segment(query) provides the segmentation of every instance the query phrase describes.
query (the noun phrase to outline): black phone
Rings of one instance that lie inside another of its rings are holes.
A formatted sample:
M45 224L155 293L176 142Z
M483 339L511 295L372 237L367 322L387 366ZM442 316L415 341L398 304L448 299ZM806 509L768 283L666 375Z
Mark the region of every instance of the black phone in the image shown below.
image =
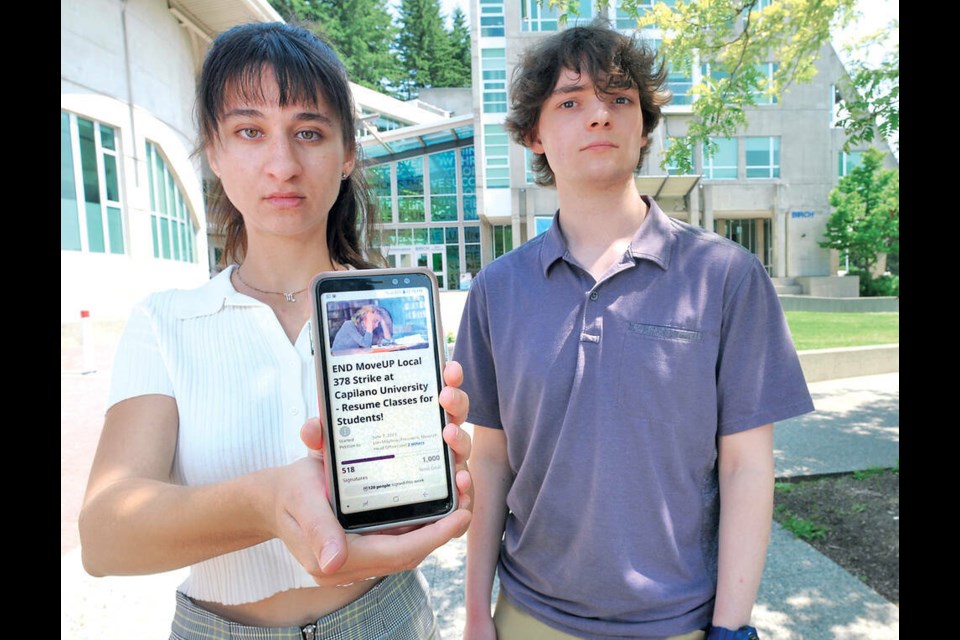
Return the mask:
M321 415L324 423L328 497L342 527L349 532L371 531L433 521L453 512L458 507L453 453L441 437L448 419L438 400L444 364L437 278L424 268L323 272L314 277L310 286L313 341Z

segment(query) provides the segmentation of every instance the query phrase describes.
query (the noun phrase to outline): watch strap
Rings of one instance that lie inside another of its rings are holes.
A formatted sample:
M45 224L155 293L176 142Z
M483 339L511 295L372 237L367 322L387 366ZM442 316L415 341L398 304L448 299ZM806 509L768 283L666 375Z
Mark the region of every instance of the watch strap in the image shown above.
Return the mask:
M706 636L706 640L759 640L758 632L753 626L745 625L735 630L727 628L715 626L711 626Z

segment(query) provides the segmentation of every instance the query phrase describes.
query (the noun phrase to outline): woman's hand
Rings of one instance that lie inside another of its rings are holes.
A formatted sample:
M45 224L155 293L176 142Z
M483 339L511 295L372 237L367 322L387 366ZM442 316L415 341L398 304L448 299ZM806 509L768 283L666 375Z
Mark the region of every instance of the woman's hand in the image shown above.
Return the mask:
M450 421L446 426L443 433L445 442L450 446L455 455L456 482L459 493L459 509L472 512L473 500L473 484L467 465L472 445L471 437L461 426L468 414L469 406L469 399L466 393L459 388L463 380L463 371L458 362L451 361L446 364L443 375L446 386L441 390L439 398L440 405L444 408Z
M308 420L301 429L301 437L309 452L308 456L287 467L276 500L277 535L320 586L338 586L414 568L435 549L466 532L472 515L473 487L467 464L472 444L469 434L460 426L467 414L469 402L465 393L459 389L462 379L462 368L452 361L443 369L445 386L441 391L439 401L450 419L443 432L443 437L454 453L459 505L455 512L435 522L416 527L362 535L345 533L339 524L328 501L323 463L323 428L319 419Z

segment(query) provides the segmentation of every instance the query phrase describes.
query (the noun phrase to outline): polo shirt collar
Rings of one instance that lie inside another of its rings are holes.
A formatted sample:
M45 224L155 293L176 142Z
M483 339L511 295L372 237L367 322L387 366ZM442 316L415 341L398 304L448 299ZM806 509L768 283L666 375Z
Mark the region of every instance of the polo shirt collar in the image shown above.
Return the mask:
M231 283L231 274L236 265L231 265L199 287L182 292L177 301L175 312L176 317L180 319L187 319L216 314L228 306L257 306L263 303L237 292Z
M648 196L642 196L648 207L647 215L634 235L628 250L635 259L646 259L655 263L665 270L669 267L670 258L675 237L673 223L669 217L663 212L653 198Z
M552 223L548 229L544 233L544 238L540 250L541 265L544 276L547 276L550 268L555 262L563 258L566 252L566 244L560 228L559 209L554 214Z
M636 260L643 259L650 260L665 270L668 268L674 240L673 226L670 219L650 196L642 196L648 207L648 212L643 222L633 236L627 252ZM543 273L546 277L550 268L557 260L561 260L567 251L566 243L560 226L559 210L556 211L550 228L545 232L540 251L540 257Z

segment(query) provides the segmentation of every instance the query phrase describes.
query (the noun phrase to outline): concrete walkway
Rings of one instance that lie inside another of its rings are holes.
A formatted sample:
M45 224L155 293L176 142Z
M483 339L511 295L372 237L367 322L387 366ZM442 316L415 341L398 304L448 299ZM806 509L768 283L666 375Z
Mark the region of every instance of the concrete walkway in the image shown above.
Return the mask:
M61 402L61 637L73 640L110 640L115 639L166 640L174 605L174 592L186 571L144 577L90 578L81 567L76 529L76 518L102 420L109 372L102 369L86 375L71 372L79 369L62 351ZM764 640L899 640L899 609L817 551L775 526L754 618ZM777 476L781 477L895 466L899 460L899 373L895 373L810 383L817 412L778 424L774 432ZM444 639L459 639L464 624L463 591L465 539L458 539L442 547L424 561L422 568L430 584ZM113 354L106 347L97 352L97 363L111 362Z

